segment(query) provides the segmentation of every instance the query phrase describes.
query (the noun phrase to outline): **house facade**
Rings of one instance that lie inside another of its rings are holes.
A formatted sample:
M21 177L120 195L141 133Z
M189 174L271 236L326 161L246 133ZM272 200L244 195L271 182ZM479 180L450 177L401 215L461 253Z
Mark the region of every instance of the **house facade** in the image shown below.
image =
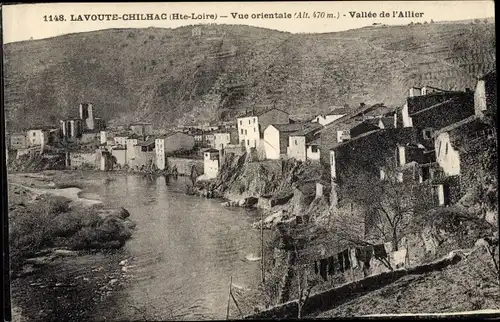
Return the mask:
M315 140L311 142L306 144L306 158L307 160L316 161L320 161L320 157L319 140Z
M9 139L7 143L8 148L15 150L27 148L28 146L27 134L25 133L12 133L9 137Z
M435 145L436 161L443 170L445 175L449 176L460 175L460 155L458 151L454 148L450 140L449 132L442 132L437 135L435 141Z
M127 153L126 154L127 160L127 164L130 164L130 161L135 158L135 150L134 148L137 143L138 145L139 140L136 138L128 138L126 141L126 149Z
M484 75L479 78L477 83L474 95L474 106L475 114L480 117L483 117L485 111L489 109L496 109L497 100L496 77L496 69Z
M293 158L297 160L305 162L308 158L307 157L307 150L310 149L310 155L314 158L317 156L312 153L313 147L307 144L311 143L314 140L319 139L315 132L322 127L319 123L313 123L311 124L307 124L300 130L290 134L288 142L287 153L288 158Z
M219 151L215 149L209 149L205 151L204 152L204 176L208 179L213 179L217 177L219 170Z
M61 132L63 137L71 139L80 138L84 130L83 120L79 119L68 119L64 120L60 120L60 126Z
M127 144L127 139L130 137L126 134L117 134L119 135L115 135L113 139L115 144L119 146L121 146L125 147Z
M258 117L256 116L250 116L246 117L242 117L237 119L237 123L239 140L239 144L243 146L248 150L251 148L257 148L260 142L260 137Z
M437 129L444 127L459 121L469 116L474 114L474 95L470 90L462 91L446 91L442 90L426 91L421 90L421 95L414 94L408 97L398 116L401 120L401 127L415 127L421 129L425 127L430 127Z
M49 142L50 130L53 128L32 128L27 130L27 135L28 145L31 146L41 146L42 148Z
M265 155L266 159L275 160L292 155L303 159L306 157L306 148L305 144L313 139L316 130L322 127L320 124L314 123L291 123L289 124L272 124L267 127L264 132L264 139L263 137ZM290 136L294 136L291 142L290 140Z
M237 118L237 124L239 144L245 147L248 151L250 148L265 149L265 142L263 147L260 141L264 138L264 132L270 124L290 124L289 114L286 112L276 108L272 108L261 113L248 115L243 117Z
M129 158L128 163L129 167L138 170L142 168L151 168L156 167L155 140L147 140L149 141L139 142L133 146L132 150L133 150L132 156ZM129 150L127 148L127 155Z
M218 133L214 133L214 148L219 150L224 148L231 144L231 134L228 132L222 132Z

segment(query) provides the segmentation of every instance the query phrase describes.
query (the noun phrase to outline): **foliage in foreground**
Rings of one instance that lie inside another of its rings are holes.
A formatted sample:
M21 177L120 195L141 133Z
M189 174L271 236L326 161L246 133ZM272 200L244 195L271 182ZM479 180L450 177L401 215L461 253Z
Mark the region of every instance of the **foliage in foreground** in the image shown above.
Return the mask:
M12 269L18 268L24 258L33 256L46 247L65 247L75 250L108 249L121 247L131 235L130 226L124 220L125 216L120 213L113 213L103 217L99 213L99 207L84 208L78 206L70 208L70 200L63 197L44 195L32 203L18 205L14 210L9 213L9 240Z

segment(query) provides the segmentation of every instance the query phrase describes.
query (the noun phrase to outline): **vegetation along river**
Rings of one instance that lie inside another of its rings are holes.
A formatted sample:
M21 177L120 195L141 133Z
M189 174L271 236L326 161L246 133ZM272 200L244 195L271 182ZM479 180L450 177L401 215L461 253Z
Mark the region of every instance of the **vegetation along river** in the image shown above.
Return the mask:
M135 319L157 320L174 319L225 319L229 284L231 276L234 284L245 289L255 290L261 277L260 261L247 261L253 256L260 256L261 239L260 231L252 228L251 223L261 218L258 210L249 210L241 208L225 208L221 206L221 200L185 195L185 178L166 181L164 177L152 178L133 175L113 175L95 173L90 176L105 184L93 185L82 192L81 197L101 200L106 204L125 207L137 225L132 237L125 245L125 252L130 255L125 268L128 276L128 282L114 294L102 310L98 310L96 319L112 320ZM107 176L111 180L101 180Z

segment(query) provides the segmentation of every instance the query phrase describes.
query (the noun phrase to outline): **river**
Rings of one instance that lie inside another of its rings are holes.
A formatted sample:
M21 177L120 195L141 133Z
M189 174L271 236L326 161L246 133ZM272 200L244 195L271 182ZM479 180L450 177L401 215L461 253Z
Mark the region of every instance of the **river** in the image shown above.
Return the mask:
M127 242L125 250L130 256L127 272L128 281L123 288L115 293L111 302L98 319L112 320L149 319L155 320L176 319L225 319L229 284L231 276L234 284L244 288L255 290L261 277L260 261L250 262L245 259L249 254L260 255L261 240L260 231L251 228L251 223L261 218L259 211L239 208L223 208L219 200L186 195L184 179L165 181L165 177L151 178L134 175L93 173L89 179L102 183L84 189L80 197L100 200L105 204L115 206L124 206L131 214L131 219L138 223L132 239ZM103 180L106 176L111 180Z

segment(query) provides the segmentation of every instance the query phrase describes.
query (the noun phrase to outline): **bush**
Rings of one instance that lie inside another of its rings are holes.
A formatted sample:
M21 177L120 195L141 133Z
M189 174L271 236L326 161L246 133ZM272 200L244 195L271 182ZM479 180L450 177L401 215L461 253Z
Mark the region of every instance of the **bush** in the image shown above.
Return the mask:
M131 237L131 232L126 226L121 218L114 216L109 216L103 220L98 222L96 226L92 227L88 225L77 231L71 239L70 245L74 250L89 249L99 249L118 248L124 245L125 241Z
M43 196L36 203L28 204L26 208L16 210L9 215L9 222L10 230L9 235L10 251L13 268L20 264L22 259L34 255L44 247L52 246L54 241L52 233L53 229L53 221L58 215L69 211L69 200L63 197Z
M43 248L52 246L63 247L69 247L76 250L89 249L103 249L118 248L124 245L125 241L131 237L129 227L133 227L133 223L122 220L130 215L127 210L123 209L116 210L103 219L99 214L99 206L69 208L70 200L63 197L44 195L33 203L29 203L26 207L14 209L9 215L10 232L9 230L11 264L13 270L19 269L24 259L33 256Z

